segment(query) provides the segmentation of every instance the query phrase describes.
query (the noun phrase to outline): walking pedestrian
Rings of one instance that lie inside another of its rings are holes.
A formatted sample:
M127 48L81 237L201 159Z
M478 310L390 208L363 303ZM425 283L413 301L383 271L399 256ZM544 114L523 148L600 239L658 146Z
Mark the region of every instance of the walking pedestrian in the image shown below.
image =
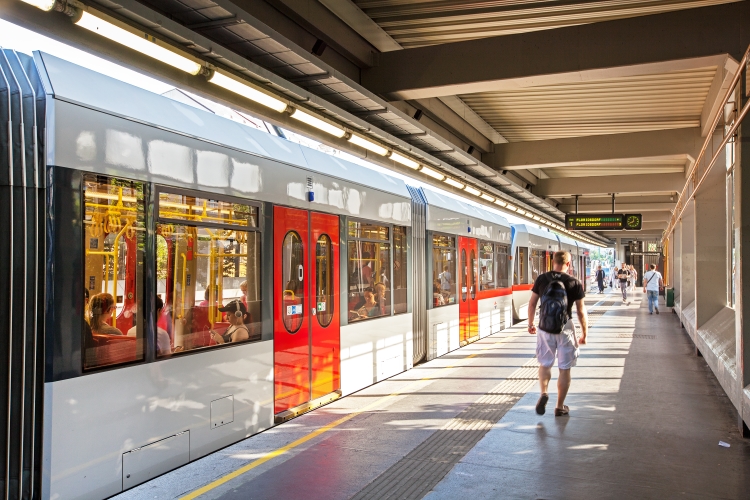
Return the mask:
M596 276L596 278L600 294L603 293L604 289L604 283L605 275L601 265L599 265L597 269Z
M644 285L644 291L647 295L649 311L650 315L655 311L659 315L658 302L659 291L663 288L663 279L661 274L656 269L656 264L650 264L650 270L644 274L643 279Z
M621 268L618 270L617 275L619 282L620 287L622 292L623 302L627 302L628 285L630 274L627 265L621 263Z
M569 415L569 407L564 404L571 382L571 369L575 366L579 351L579 345L586 343L587 331L587 316L584 301L585 289L581 282L567 273L571 259L570 252L558 251L553 256L553 271L542 274L535 280L528 308L528 333L537 335L536 357L539 363L539 379L541 394L536 406L537 414L544 415L549 398L548 387L551 377L551 369L557 357L559 373L557 402L554 411L555 417ZM577 315L583 334L577 338L575 326L572 319L572 309L575 303ZM541 298L538 329L534 324L536 307Z

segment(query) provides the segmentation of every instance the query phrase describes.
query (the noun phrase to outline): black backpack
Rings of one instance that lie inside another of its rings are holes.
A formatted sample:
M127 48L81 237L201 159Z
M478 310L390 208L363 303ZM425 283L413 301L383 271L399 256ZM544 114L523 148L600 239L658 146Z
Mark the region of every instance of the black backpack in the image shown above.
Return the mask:
M540 312L539 329L551 334L560 334L568 319L567 309L568 307L567 293L563 282L559 280L555 280L550 282L541 297Z

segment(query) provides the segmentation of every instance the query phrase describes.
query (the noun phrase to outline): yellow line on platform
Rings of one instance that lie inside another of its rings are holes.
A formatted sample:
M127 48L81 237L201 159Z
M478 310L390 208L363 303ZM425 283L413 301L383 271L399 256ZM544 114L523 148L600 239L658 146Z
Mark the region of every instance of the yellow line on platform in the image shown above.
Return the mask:
M312 432L284 446L270 452L248 464L209 483L204 486L185 495L179 500L192 500L265 463L323 434L357 416L378 406L389 399L406 393L419 383L432 379L429 377L425 377L407 385L399 391L384 396L371 403ZM487 350L498 344L502 344L509 339L520 336L520 333L515 333L481 348L480 351ZM480 352L476 352L465 357L464 359L474 358ZM454 364L442 368L455 368Z

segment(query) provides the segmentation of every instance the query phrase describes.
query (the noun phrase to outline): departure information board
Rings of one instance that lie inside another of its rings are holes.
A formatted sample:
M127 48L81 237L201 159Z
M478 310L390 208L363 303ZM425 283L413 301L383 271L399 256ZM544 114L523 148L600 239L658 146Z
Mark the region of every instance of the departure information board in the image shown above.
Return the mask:
M640 230L642 226L642 218L641 214L615 214L611 213L603 214L566 214L565 222L567 230Z

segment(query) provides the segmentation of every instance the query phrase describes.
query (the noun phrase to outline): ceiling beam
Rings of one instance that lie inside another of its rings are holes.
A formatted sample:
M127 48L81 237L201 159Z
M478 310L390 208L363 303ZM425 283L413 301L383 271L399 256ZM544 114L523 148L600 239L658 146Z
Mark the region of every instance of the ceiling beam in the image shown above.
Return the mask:
M387 52L379 55L378 65L362 71L362 84L375 93L392 100L426 98L586 80L598 80L637 74L654 74L683 68L719 65L725 54L740 60L750 41L750 3L744 1L734 3L596 23Z
M416 108L421 110L429 115L439 123L451 130L470 144L475 146L482 154L493 150L493 143L452 109L439 99L435 98L419 100L409 101L410 104Z
M482 161L496 170L511 170L521 168L547 168L559 166L579 166L587 163L598 164L612 160L644 158L677 155L688 155L694 162L704 141L700 128L689 128L639 132L622 134L602 135L555 139L540 141L517 142L495 145L494 152L482 155Z
M708 135L711 126L716 116L723 108L723 99L738 68L738 62L729 56L723 64L718 66L703 107L701 114L700 123L701 135L704 137Z
M631 176L600 176L569 178L559 178L539 179L533 191L537 195L543 197L560 197L580 195L604 195L614 192L618 194L625 193L678 192L683 188L686 181L682 173L674 173L670 174L655 174Z

